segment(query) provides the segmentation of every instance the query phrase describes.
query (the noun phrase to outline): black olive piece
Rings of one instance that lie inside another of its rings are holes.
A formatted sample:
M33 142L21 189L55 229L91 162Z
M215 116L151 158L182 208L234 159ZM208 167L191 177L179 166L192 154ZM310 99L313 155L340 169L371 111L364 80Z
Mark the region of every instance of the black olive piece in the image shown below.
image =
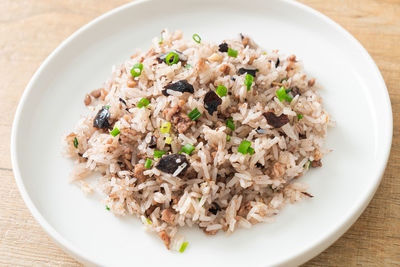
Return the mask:
M217 110L218 106L222 104L222 100L214 91L210 91L205 95L204 100L204 106L210 115L214 115L212 114Z
M171 83L164 87L164 90L162 90L163 95L168 96L167 90L171 90L180 92L184 93L185 92L194 93L194 89L192 85L187 82L187 80L180 80L180 81L173 83Z
M256 72L259 70L255 69L252 69L240 68L238 71L239 75L241 75L245 73L252 75L254 77L256 76Z
M236 81L236 78L235 77L231 77L231 80Z
M210 212L215 215L221 210L221 207L215 202L213 202L211 207L209 208L209 212Z
M280 62L279 56L278 58L275 65L276 68L279 66Z
M119 98L120 103L121 101L126 107L127 104L125 100L121 98Z
M153 135L152 134L151 139L149 144L149 148L156 148L157 144L157 138Z
M99 111L95 117L93 123L93 127L100 129L108 129L110 126L109 121L110 115L109 108L105 106L103 106Z
M306 139L306 134L303 134L299 133L299 139Z
M228 44L224 42L225 43L221 43L219 46L219 51L222 52L228 52Z
M244 36L241 32L240 34L241 40L245 39L244 38Z
M156 166L157 169L164 172L171 174L172 174L181 166L185 164L187 165L184 168L179 174L183 174L189 166L189 162L184 154L171 154L162 157Z
M270 111L263 114L265 117L269 125L270 125L275 128L279 128L288 123L289 123L289 119L287 115L283 114L279 115L281 116L277 116L272 112Z

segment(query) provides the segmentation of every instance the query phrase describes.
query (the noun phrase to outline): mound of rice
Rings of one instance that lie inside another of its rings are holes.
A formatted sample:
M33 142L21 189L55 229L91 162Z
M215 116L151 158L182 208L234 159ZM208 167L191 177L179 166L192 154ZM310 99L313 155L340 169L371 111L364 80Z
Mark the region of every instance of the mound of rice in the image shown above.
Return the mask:
M207 235L213 235L220 231L231 233L239 227L248 228L257 223L268 221L287 203L293 203L303 198L313 197L306 190L306 186L296 181L311 167L321 167L321 156L327 152L321 149L327 128L331 124L328 114L323 108L314 79L308 78L294 55L284 57L276 51L266 51L257 46L250 38L241 34L237 39L224 41L220 44L203 41L184 40L180 31L170 33L164 30L161 38L155 38L149 51L138 51L123 64L113 68L111 79L105 82L104 87L91 92L83 99L89 111L78 123L73 132L65 137L66 154L76 161L71 178L87 192L95 190L105 195L104 204L116 215L134 214L140 218L147 229L158 234L168 249L179 250L186 246L183 237L177 234L178 228L185 225L200 227ZM102 176L90 184L83 179L95 172Z

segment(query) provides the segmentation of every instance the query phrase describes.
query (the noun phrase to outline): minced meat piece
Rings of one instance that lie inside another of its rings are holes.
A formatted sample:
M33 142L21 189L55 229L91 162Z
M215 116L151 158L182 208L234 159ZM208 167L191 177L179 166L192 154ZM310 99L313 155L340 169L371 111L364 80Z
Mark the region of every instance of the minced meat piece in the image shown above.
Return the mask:
M134 177L137 178L137 184L140 184L144 182L147 178L143 173L146 169L142 163L138 163L140 164L136 164L134 170Z
M174 225L175 223L175 214L172 209L164 209L161 213L161 220L162 220L171 225Z
M164 243L168 250L170 249L171 238L170 237L164 230L160 231L159 234L160 238L164 241Z

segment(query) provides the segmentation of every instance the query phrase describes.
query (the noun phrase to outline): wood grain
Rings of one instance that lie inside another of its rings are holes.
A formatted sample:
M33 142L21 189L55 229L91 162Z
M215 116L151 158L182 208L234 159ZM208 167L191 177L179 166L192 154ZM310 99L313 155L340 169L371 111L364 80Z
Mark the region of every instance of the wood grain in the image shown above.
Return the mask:
M124 0L87 0L83 1L77 0L54 1L50 0L0 0L0 152L0 238L0 266L82 266L67 255L47 236L28 211L21 198L13 178L10 159L10 131L15 110L26 84L44 59L66 38L81 26L103 13L130 1ZM394 130L392 150L382 183L369 206L349 231L329 248L303 266L391 266L400 265L400 96L400 0L299 0L338 22L359 40L372 56L380 69L386 82L391 97L394 121Z

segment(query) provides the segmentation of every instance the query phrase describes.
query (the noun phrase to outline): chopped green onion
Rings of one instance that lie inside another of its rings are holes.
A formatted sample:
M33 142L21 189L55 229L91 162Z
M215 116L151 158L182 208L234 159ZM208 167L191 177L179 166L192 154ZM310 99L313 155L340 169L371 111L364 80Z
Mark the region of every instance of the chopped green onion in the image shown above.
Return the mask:
M284 90L286 91L284 92L288 93L292 91L292 90L293 89L289 88Z
M249 147L248 149L248 153L251 155L253 155L255 151L254 150L253 148Z
M198 198L199 203L201 200L201 198Z
M79 143L78 142L77 138L75 136L73 143L75 148L78 148Z
M163 42L163 38L164 40L163 36L163 32L161 33L160 42L159 40L158 44L162 44Z
M180 253L183 253L185 250L188 244L188 242L183 242L179 250Z
M169 135L167 138L166 136L165 143L167 144L171 144L172 140L172 139Z
M174 52L170 52L166 57L165 60L166 64L171 65L178 63L179 59L179 55L178 54ZM171 58L173 58L172 60L171 62Z
M108 210L109 212L110 209L106 204L105 208L106 206L106 210Z
M161 158L165 153L166 155L166 152L162 150L154 150L154 158Z
M110 109L110 105L107 105L103 107L107 108L105 109Z
M169 122L163 122L161 126L161 127L160 131L163 133L169 133L171 127L171 123Z
M226 136L226 141L229 142L231 141L231 136L229 135Z
M289 79L287 78L283 78L281 81L281 84L283 81L287 81Z
M227 51L228 55L228 56L236 58L238 54L238 51L230 48L228 48L228 53Z
M192 39L193 37L193 39L196 43L200 43L201 41L201 37L197 34L193 34Z
M303 118L303 115L301 114L297 114L298 121L299 120Z
M188 143L189 144L187 144L184 146L182 148L179 153L182 153L183 152L187 154L188 155L190 155L195 149L196 148L192 145Z
M116 137L119 133L120 135L120 130L116 127L114 127L114 129L109 133L114 137Z
M307 169L309 169L311 165L311 161L310 160L306 163L305 163L304 167Z
M139 102L137 106L138 108L147 107L149 105L150 101L148 99L144 98L142 98Z
M243 154L247 154L249 151L250 145L251 147L251 142L246 140L243 140L239 146L238 148L238 152L242 153Z
M150 168L152 164L152 160L150 159L146 159L146 161L144 167L148 169Z
M229 128L233 131L235 130L235 125L232 118L229 118L226 122L226 126Z
M253 83L254 79L254 77L252 75L248 74L247 73L244 81L245 86L246 84L247 90L248 91L250 91L252 83Z
M191 68L191 65L190 64L187 64L183 67L187 69Z
M217 90L216 88L216 93L221 97L226 96L227 92L227 88L223 85L218 85Z
M133 77L137 77L141 75L143 68L143 64L141 63L138 63L134 64L131 70L131 74Z
M189 114L188 112L188 117L193 121L197 119L202 115L197 108L194 108Z
M147 217L146 220L148 223L149 224L151 225L152 223Z
M263 52L263 55L267 55L267 52Z
M291 102L293 98L291 96L287 95L286 91L284 86L281 87L281 88L276 91L276 96L278 97L279 101L283 102L285 100L289 102Z

